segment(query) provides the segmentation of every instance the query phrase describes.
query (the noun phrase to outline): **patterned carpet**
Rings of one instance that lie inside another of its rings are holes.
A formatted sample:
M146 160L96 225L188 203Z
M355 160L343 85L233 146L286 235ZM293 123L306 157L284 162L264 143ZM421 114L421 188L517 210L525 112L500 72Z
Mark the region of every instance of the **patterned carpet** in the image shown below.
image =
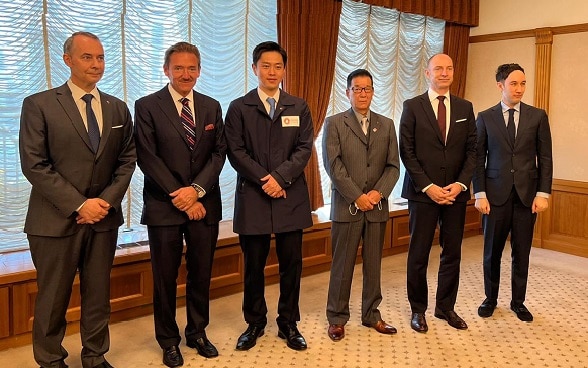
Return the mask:
M430 331L425 334L414 333L409 324L410 310L406 296L406 254L385 258L383 262L382 282L384 299L380 309L385 320L398 328L398 334L391 336L380 335L374 330L362 326L360 321L361 265L357 266L351 301L352 317L346 327L346 336L341 342L331 342L326 333L327 323L325 315L326 291L328 283L328 273L306 277L302 283L301 308L302 320L298 327L307 340L309 347L306 351L296 352L287 348L285 342L277 337L277 328L274 320L278 289L276 285L267 286L267 297L270 322L266 328L266 333L249 352L234 351L237 337L246 327L241 314L241 293L211 301L211 324L207 330L208 336L218 349L221 356L215 359L204 359L191 349L181 346L185 361L184 367L232 368L243 367L400 367L449 367L454 368L503 367L559 367L588 368L588 259L535 248L532 253L529 287L526 304L535 317L532 323L520 322L509 309L510 295L510 264L509 249L505 249L499 305L492 318L484 319L477 316L477 308L483 299L481 256L481 236L464 240L460 289L455 311L469 324L469 330L457 331L432 315L434 304L439 248L434 246L431 256L429 271L430 308L426 315ZM111 325L111 351L106 357L116 368L163 367L160 350L153 337L152 316ZM0 352L0 367L35 367L30 345ZM70 352L67 362L71 368L79 368L79 334L67 336L64 345ZM178 319L183 327L186 312L182 307L178 312Z

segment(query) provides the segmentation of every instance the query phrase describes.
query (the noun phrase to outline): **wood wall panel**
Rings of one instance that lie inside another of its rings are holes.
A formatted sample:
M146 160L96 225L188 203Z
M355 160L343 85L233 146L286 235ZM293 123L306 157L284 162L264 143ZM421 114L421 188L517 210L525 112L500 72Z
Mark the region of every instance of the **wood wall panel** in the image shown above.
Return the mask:
M583 182L555 179L553 183L552 194L550 201L550 207L546 212L542 213L541 232L541 247L585 257L588 257L588 183Z
M7 337L10 335L10 315L9 310L10 312L9 303L9 287L0 287L0 309L3 313L0 313L0 338Z

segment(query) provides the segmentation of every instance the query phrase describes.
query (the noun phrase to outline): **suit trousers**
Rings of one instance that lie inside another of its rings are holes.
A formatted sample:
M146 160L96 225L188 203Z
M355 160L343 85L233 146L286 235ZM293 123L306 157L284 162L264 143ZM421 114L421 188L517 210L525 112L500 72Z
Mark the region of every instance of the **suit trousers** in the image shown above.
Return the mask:
M499 291L501 263L501 259L508 235L511 234L511 248L512 270L511 280L512 288L512 304L517 305L524 304L526 293L530 253L531 249L536 214L533 214L531 208L524 205L521 201L513 185L511 193L506 203L500 206L491 205L489 215L483 215L484 241L484 260L483 264L485 293L487 298L497 300Z
M386 222L370 222L365 219L365 215L362 214L363 220L352 222L332 222L331 234L332 238L332 257L326 315L330 324L344 325L350 317L349 303L354 269L359 245L362 240L362 247L361 252L363 264L362 269L363 279L361 315L362 323L371 325L382 319L380 312L378 308L382 300L381 287L381 269L382 249L386 226Z
M299 304L300 284L302 269L302 230L275 234L276 253L278 257L280 281L280 293L277 310L278 314L277 321L278 325L295 324L300 320ZM265 276L264 271L270 248L271 234L253 235L241 235L239 237L241 248L244 254L245 271L243 309L245 321L249 324L264 327L267 323L267 304L264 296L265 282Z
M465 221L466 202L455 202L450 205L441 205L431 202L421 202L408 200L410 239L407 263L407 293L412 312L417 313L425 313L428 304L427 268L435 231L438 224L440 229L439 242L442 249L440 259L436 297L436 306L443 311L453 310L457 297L459 282L461 254L461 246Z
M200 338L205 336L205 329L209 323L209 303L210 283L212 266L219 228L218 224L210 225L202 221L189 221L181 225L165 226L148 226L148 232L154 284L154 318L156 339L162 349L179 344L181 339L176 319L176 303L177 279L185 241L186 247L186 302L187 324L185 330L185 336L188 340Z
M96 232L88 225L84 225L78 233L65 237L51 237L28 235L31 256L37 272L37 283L38 289L35 304L33 327L33 351L36 362L42 367L59 367L68 354L62 344L66 329L66 312L70 300L74 278L78 269L79 271L81 306L80 331L82 346L81 359L84 368L97 366L104 361L103 355L108 351L110 343L108 325L110 314L110 274L116 248L118 228L103 232Z

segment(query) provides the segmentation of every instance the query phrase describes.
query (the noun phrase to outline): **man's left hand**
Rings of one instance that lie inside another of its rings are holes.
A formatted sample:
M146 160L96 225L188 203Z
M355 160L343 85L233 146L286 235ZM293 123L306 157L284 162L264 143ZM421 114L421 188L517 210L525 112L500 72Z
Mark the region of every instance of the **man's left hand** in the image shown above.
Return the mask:
M549 206L547 198L536 196L533 201L532 206L532 213L539 213L545 211L548 207Z

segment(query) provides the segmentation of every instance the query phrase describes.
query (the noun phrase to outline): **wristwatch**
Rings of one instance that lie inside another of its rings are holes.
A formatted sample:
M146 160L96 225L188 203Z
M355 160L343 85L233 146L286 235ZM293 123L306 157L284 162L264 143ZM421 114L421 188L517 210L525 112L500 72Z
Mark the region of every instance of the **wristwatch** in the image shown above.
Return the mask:
M199 198L202 198L206 193L206 192L202 187L195 183L191 183L190 185L194 188L197 193Z

